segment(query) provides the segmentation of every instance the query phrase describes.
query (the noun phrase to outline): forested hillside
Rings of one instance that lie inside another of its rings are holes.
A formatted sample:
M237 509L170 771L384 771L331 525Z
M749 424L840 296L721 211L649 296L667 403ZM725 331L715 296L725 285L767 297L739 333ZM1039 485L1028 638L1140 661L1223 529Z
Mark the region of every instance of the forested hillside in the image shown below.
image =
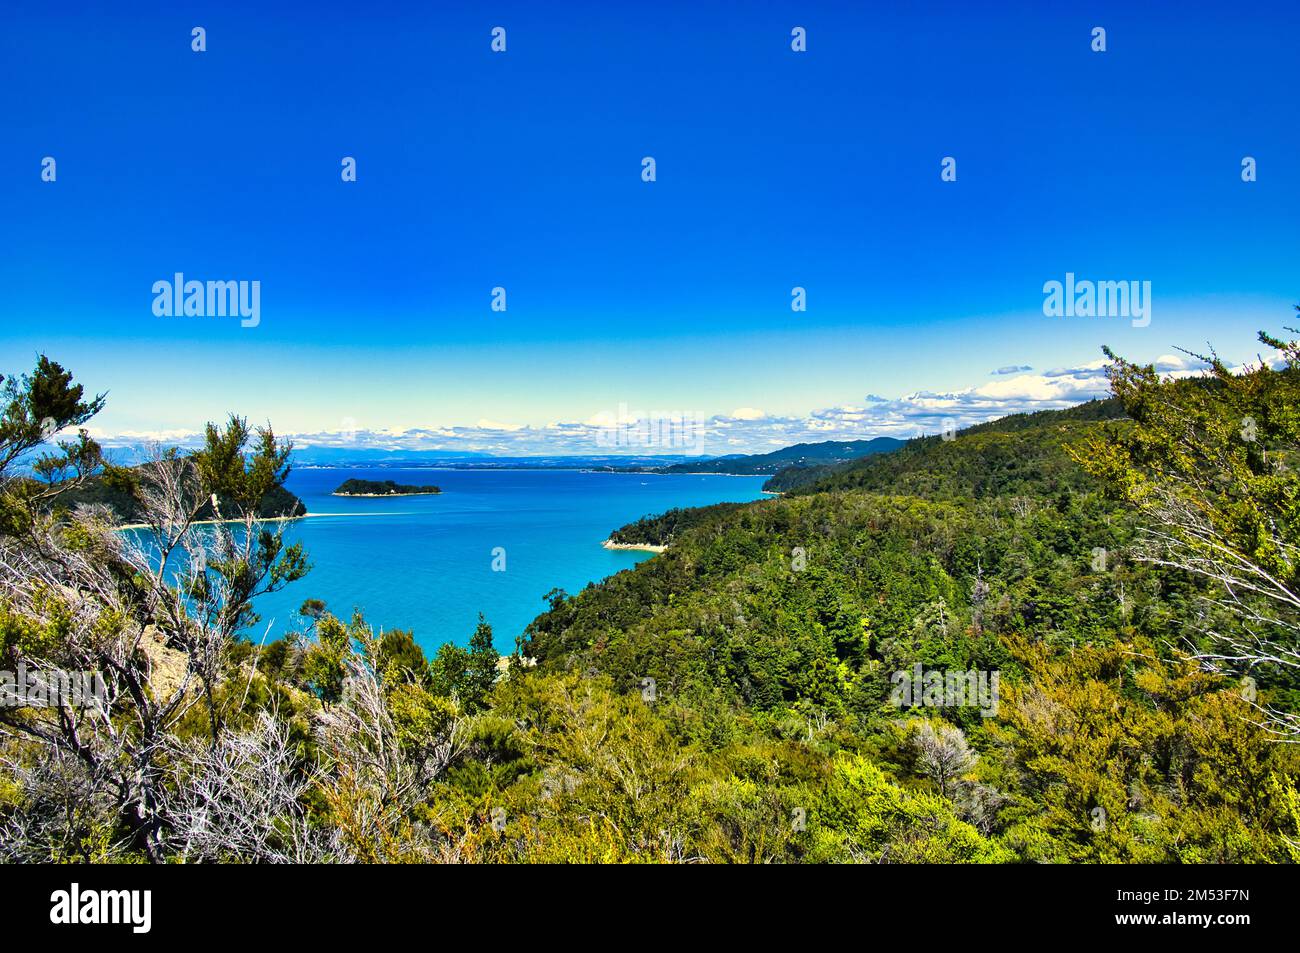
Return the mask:
M970 496L979 497L1015 493L1023 484L1039 494L1080 487L1080 472L1061 451L1063 444L1087 432L1091 423L1123 417L1124 411L1118 400L1092 401L1066 410L1013 415L960 431L961 440L934 436L915 438L893 453L856 460L834 467L782 470L764 485L765 490L788 493L846 489L916 493L931 497Z
M764 454L738 455L697 462L682 463L660 468L661 473L719 473L743 475L753 475L777 472L783 468L794 466L805 467L835 464L893 451L905 442L888 436L855 441L829 441L797 444Z
M1294 824L1294 801L1257 792L1283 790L1296 767L1290 749L1267 744L1265 731L1250 725L1240 687L1177 659L1177 642L1204 640L1204 629L1236 624L1225 611L1208 620L1210 587L1192 574L1130 561L1139 519L1076 461L1083 443L1106 427L1129 428L1122 407L1113 399L1062 412L1021 415L852 464L785 498L671 514L672 534L655 535L655 521L642 521L619 532L672 544L664 555L555 604L531 626L524 648L546 670L601 672L621 691L634 692L646 679L701 732L720 730L704 713L739 712L760 737L803 736L833 774L850 753L862 754L905 789L946 789L951 816L971 822L1020 860L1284 859L1289 848L1259 831ZM1007 706L989 719L970 706L942 711L939 729L903 719L891 699L892 674L920 663L927 669L999 671ZM1293 711L1295 679L1276 667L1256 671L1252 687ZM935 744L964 765L965 780L949 787L937 773ZM1233 747L1240 745L1252 782L1242 786Z
M787 498L666 513L673 532L660 534L657 521L644 520L618 531L627 540L672 543L664 555L559 602L531 625L525 650L547 666L595 667L630 687L648 675L669 691L708 689L751 709L806 705L867 717L887 706L888 674L917 661L965 669L1015 666L1006 637L1057 647L1164 639L1199 590L1192 578L1130 563L1123 555L1134 536L1134 518L1068 455L1067 448L1091 432L1088 426L1048 413L1005 434L992 427L959 434L955 441L917 440L897 454L876 459ZM896 492L876 492L891 479Z

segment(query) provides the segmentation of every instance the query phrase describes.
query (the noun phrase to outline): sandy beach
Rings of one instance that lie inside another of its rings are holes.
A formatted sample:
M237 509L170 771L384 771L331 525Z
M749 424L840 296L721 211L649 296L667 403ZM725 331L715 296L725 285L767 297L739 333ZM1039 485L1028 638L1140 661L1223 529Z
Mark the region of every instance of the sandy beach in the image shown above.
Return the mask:
M285 516L260 518L255 522L283 522L291 520L303 519L309 516L328 515L332 514L304 514L297 516ZM210 519L192 521L191 526L204 525L214 525L220 523L243 523L243 519L231 519L217 520ZM118 525L117 530L138 530L151 528L149 524L140 523Z
M284 516L260 518L254 522L283 522L311 518L336 517L365 517L410 515L406 513L307 513L296 516L288 517ZM224 520L201 520L195 521L190 525L194 526L203 525L213 525L219 523L243 523L241 519L228 519ZM137 530L150 528L148 524L138 523L119 525L116 530Z
M661 553L667 550L666 546L647 544L634 544L616 543L608 539L602 543L603 548L614 550L627 550L644 551L656 553Z

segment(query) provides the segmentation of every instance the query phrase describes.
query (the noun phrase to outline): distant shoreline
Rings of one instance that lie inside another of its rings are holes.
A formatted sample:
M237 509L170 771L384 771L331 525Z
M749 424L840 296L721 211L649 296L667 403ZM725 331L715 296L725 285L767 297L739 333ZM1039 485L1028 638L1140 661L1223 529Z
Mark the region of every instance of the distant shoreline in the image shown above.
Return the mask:
M621 550L644 551L655 553L662 553L666 551L666 546L650 544L624 543L617 543L607 538L602 544L603 548L611 550Z
M427 470L456 473L473 472L569 472L636 476L641 475L684 476L688 475L746 477L771 477L773 473L740 473L701 471L679 472L667 472L657 469L618 468L587 465L543 466L453 466L435 464L357 463L353 464L295 464L295 470L312 471L352 470L377 471Z

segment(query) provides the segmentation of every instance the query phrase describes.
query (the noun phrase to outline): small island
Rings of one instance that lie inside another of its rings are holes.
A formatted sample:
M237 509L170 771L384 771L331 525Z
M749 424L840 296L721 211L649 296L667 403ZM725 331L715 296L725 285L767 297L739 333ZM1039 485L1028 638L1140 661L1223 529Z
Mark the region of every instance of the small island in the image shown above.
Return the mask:
M379 481L356 479L349 479L339 486L331 495L353 497L381 497L438 494L442 492L438 486L429 485L419 486L399 484L391 480Z

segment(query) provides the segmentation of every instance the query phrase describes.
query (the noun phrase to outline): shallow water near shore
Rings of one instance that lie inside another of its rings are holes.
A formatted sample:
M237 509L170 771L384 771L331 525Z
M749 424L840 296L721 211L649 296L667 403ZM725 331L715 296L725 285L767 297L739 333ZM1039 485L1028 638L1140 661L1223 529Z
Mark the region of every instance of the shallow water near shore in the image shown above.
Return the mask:
M428 654L446 640L466 644L481 611L493 627L499 652L513 652L515 638L545 606L544 595L557 586L575 594L587 584L654 556L649 552L602 547L612 530L639 518L673 508L762 499L763 476L629 474L562 470L461 470L362 468L295 469L286 484L315 515L289 523L286 538L304 545L313 568L304 579L256 602L262 620L249 634L257 642L269 628L269 640L301 625L296 609L309 597L324 598L333 612L344 617L359 607L374 627L410 629ZM436 483L443 491L440 495L370 498L332 496L333 491L349 478L388 479L407 484ZM493 571L494 557L500 566L503 549L505 571Z

